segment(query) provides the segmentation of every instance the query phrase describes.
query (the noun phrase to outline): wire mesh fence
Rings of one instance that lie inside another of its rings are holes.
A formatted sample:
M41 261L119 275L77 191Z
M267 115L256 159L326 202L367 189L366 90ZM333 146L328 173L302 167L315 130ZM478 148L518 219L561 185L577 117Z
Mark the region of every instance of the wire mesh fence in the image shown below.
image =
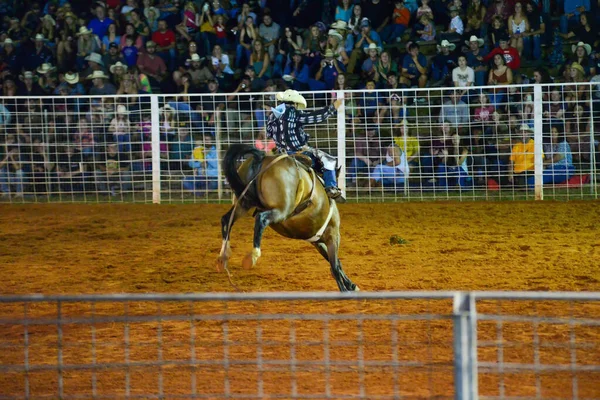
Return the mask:
M58 297L29 296L0 298L0 398L346 398L379 399L416 398L600 398L600 389L597 384L600 373L600 293L524 293L388 292L345 295L334 293L284 293L173 295L98 295Z
M316 125L305 125L311 145L336 156L341 167L340 185L352 200L387 201L442 199L528 199L546 197L557 199L597 198L597 171L600 147L598 136L598 87L590 82L558 85L521 85L440 89L402 89L319 92L305 92L310 112L325 107L337 98L344 98L344 105L336 116ZM0 98L2 109L0 148L0 189L3 202L57 201L212 202L230 198L227 185L221 173L220 160L231 143L249 143L268 153L275 149L275 143L266 136L266 122L275 104L276 87L268 86L264 92L254 93L248 88L229 94L215 92L201 95L163 96Z

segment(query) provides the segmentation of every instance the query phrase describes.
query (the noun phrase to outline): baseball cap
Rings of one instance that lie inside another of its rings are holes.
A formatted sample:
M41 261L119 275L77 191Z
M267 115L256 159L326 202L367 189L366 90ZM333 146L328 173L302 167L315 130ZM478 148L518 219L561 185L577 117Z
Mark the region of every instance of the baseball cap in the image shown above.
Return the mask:
M370 20L367 18L363 18L361 21L360 27L362 28L365 27L370 27L371 25Z
M118 44L114 42L112 42L111 44L110 42L109 48L119 48Z

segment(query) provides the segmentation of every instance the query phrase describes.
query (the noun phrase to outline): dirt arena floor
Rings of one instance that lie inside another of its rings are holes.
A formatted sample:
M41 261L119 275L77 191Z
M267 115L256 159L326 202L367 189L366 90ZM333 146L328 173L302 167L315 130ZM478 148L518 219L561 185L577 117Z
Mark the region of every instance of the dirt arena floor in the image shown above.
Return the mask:
M175 398L198 392L206 398L245 397L260 398L306 396L321 398L399 396L414 397L453 397L451 300L405 300L397 301L194 303L64 303L60 315L67 323L56 326L57 304L0 304L0 366L13 368L0 373L0 397L25 398L59 398L59 393L80 398L106 397ZM365 291L465 290L600 291L600 202L519 202L487 203L348 204L341 206L342 238L340 257L347 275ZM233 291L224 274L215 271L215 261L220 248L220 218L228 206L206 205L0 205L0 295L17 294L147 293L224 292ZM507 363L600 366L600 327L481 321L478 326L480 362ZM234 281L246 291L333 291L337 289L326 262L306 243L282 238L270 230L265 234L260 262L251 270L241 269L241 258L251 250L252 219L245 219L234 226L231 266ZM600 398L600 372L566 370L531 373L480 371L479 388L481 396L515 396L552 398ZM479 313L600 318L599 304L502 301L482 303ZM39 323L27 327L13 320L25 315ZM389 245L392 234L405 239L405 245ZM130 319L108 322L101 318L116 315ZM79 323L71 318L97 318L93 323ZM398 314L416 316L417 320L397 319ZM57 372L59 357L67 368ZM196 320L181 318L191 314L203 317ZM267 316L258 322L252 315Z

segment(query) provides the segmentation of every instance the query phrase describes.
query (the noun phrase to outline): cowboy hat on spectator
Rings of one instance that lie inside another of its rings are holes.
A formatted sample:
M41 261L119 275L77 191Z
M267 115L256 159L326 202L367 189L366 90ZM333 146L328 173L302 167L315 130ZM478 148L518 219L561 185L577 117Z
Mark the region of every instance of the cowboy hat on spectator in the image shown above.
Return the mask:
M84 26L82 26L81 28L80 26L78 33L75 35L79 36L91 34L93 31Z
M28 79L33 79L33 73L30 71L25 71L24 74L19 77L21 80Z
M3 46L5 46L9 45L14 46L14 43L12 39L8 38L3 42Z
M38 33L35 37L35 41L45 41L45 39L44 35Z
M583 67L577 62L573 62L570 66L571 69L574 69L578 71L582 74L585 75L585 71Z
M327 58L331 58L335 57L335 53L330 49L326 49L325 54L324 52L324 57Z
M144 9L144 15L146 19L150 19L149 15L150 11L153 11L156 18L159 18L161 14L157 7L149 7Z
M342 30L344 31L349 30L349 29L346 22L342 20L337 20L337 21L333 23L330 27L333 29L338 30Z
M343 41L343 37L338 31L334 29L330 29L328 32L328 36L332 36L338 39L340 42Z
M98 79L109 79L109 77L105 75L103 71L99 70L95 71L87 77L87 80Z
M69 84L73 85L78 83L79 81L79 77L78 73L72 73L74 74L66 73L64 76L64 80Z
M54 27L56 25L56 21L55 20L51 15L48 14L41 18L42 21L46 21L51 22L51 23Z
M465 44L469 46L470 42L478 42L478 47L482 47L484 44L484 39L480 38L479 39L476 35L472 35L468 41L465 41Z
M191 58L186 60L186 62L190 63L193 62L200 62L201 60L200 56L198 54L194 53L195 54L192 54Z
M123 70L123 72L127 72L128 67L127 66L127 65L122 63L119 61L109 67L110 73L115 74L115 70L118 68L122 68Z
M449 49L451 51L455 50L456 46L455 44L449 42L448 40L444 39L439 46L438 44L437 46L437 50L441 52L441 48L445 47Z
M520 132L525 132L532 133L535 131L530 126L526 124L522 124L519 129Z
M572 45L571 48L573 53L575 53L578 47L583 47L585 50L588 56L591 54L592 48L590 45L583 42L579 42L575 45Z
M375 50L376 50L379 55L383 49L375 43L370 43L369 46L364 48L364 52L369 55L369 51L374 49Z
M93 62L98 64L104 66L104 63L100 54L93 52L85 58L85 61Z
M307 107L307 103L304 97L295 90L289 89L284 92L278 92L276 95L276 99L285 103L291 103L295 104L298 109L304 109Z
M43 75L55 70L55 66L54 68L50 63L43 63L40 67L36 68L38 73Z
M121 104L117 106L116 114L123 115L128 115L129 112L128 111L125 105L121 105Z
M77 17L73 12L69 11L64 14L64 19L66 19L70 17L71 18L77 20Z

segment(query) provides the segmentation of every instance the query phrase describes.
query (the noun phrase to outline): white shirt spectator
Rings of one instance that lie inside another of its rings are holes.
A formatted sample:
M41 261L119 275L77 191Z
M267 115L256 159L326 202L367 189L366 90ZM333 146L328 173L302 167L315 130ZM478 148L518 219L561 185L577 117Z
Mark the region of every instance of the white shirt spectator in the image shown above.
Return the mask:
M468 66L463 69L459 67L454 68L452 72L452 79L456 87L465 87L472 86L474 82L474 70Z
M450 25L450 29L454 29L455 32L461 35L462 35L464 31L464 27L463 22L460 17L461 16L455 16L451 21Z

